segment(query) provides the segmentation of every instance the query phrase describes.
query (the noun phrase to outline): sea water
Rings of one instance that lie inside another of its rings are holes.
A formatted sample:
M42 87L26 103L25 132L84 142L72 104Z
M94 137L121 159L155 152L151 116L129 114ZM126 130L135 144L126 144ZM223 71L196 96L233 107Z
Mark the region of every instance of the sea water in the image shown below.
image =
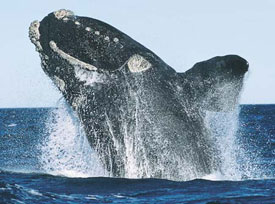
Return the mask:
M218 114L209 112L206 116L206 124L217 141L220 157L223 158L220 171L204 177L186 181L177 181L149 178L140 179L136 178L111 178L109 172L105 171L101 165L96 153L90 147L81 126L78 122L76 116L65 106L54 108L0 109L0 203L275 203L275 182L274 178L275 172L275 105L241 105L239 113L224 113Z

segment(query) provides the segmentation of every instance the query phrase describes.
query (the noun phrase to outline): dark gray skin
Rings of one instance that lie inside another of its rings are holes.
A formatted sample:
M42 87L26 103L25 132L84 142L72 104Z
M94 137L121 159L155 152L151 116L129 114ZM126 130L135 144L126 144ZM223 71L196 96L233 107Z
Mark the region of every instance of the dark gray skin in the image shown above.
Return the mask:
M220 163L217 150L204 123L205 111L230 111L236 107L243 82L243 78L248 69L247 61L236 55L217 57L196 64L190 69L184 73L178 73L152 52L117 29L96 19L76 16L65 10L60 10L45 17L40 23L34 22L30 28L30 38L35 45L41 57L43 70L50 77L60 90L68 103L77 114L92 148L97 151L103 165L113 176L120 177L129 176L131 155L135 158L135 166L138 170L138 177L152 177L181 179L181 171L196 171L195 176L202 176L218 170ZM99 80L91 80L94 75L98 76ZM184 165L192 163L192 167ZM129 155L129 145L131 151Z

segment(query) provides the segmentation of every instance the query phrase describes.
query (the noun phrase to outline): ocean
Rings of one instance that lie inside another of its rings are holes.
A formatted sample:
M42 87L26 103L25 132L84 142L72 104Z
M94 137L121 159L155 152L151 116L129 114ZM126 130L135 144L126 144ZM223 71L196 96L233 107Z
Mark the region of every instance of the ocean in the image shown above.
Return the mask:
M227 203L275 203L275 121L275 105L240 105L237 127L234 131L234 142L229 144L234 146L235 158L231 159L229 154L223 155L226 161L226 176L215 174L207 177L181 181L175 181L163 179L147 178L142 179L134 178L112 178L105 172L93 151L90 147L81 129L68 110L61 108L32 108L0 109L0 203L126 203L206 203L210 204ZM228 134L223 128L217 128L216 134ZM215 119L215 125L222 120ZM222 142L227 143L226 139Z

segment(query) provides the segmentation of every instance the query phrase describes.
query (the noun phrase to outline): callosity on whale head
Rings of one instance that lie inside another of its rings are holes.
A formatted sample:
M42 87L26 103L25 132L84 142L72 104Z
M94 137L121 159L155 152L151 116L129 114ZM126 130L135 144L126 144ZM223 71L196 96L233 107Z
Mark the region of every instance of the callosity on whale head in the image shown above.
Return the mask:
M30 25L29 36L40 55L43 69L60 90L68 103L75 110L84 129L90 144L97 152L105 168L114 176L139 177L155 177L182 180L197 178L221 169L221 159L217 156L219 151L214 145L215 141L212 137L204 122L205 111L230 111L237 106L244 75L248 69L248 63L241 57L234 55L213 58L209 60L195 64L193 68L184 73L178 73L151 51L112 26L95 19L77 16L70 11L62 9L58 11L51 13L40 22L36 21Z

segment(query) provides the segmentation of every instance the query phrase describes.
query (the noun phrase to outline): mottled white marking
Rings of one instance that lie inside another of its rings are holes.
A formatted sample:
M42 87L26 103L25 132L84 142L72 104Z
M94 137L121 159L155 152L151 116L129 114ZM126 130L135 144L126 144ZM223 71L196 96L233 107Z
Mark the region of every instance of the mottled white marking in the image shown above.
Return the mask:
M115 37L113 40L116 44L119 40L119 39Z
M105 79L105 75L104 74L92 71L87 71L89 70L82 69L78 67L75 67L74 72L75 70L75 75L80 81L85 82L85 86L86 85L94 86L96 82L97 83L104 83Z
M86 100L88 99L84 96L82 95L78 96L80 97L75 97L73 100L72 104L73 108L78 109L81 104Z
M89 32L92 30L90 27L86 27L85 30Z
M54 81L57 87L59 87L59 88L63 93L65 89L65 82L63 80L56 76L54 76Z
M61 9L59 10L54 12L54 14L57 19L61 19L65 17L75 16L74 15L74 13L72 11L63 9Z
M44 62L46 65L46 61L48 61L49 60L49 56L45 54L40 52L39 55L43 64Z
M100 32L99 31L95 31L96 36L97 35L100 35Z
M43 56L44 55L39 56L41 57L41 63L43 67L48 67L48 66Z
M76 25L80 25L80 22L76 21L75 22Z
M152 66L150 62L149 62L143 57L137 54L134 55L129 58L131 59L129 59L127 64L131 72L140 72L144 71L148 69Z
M59 49L54 41L50 41L49 46L50 44L51 49L55 52L61 57L66 60L72 65L75 66L89 70L96 70L98 69L94 66L87 63L81 61L71 56L60 49Z
M64 16L63 21L67 22L68 20L69 22L69 18L65 17Z
M104 40L109 41L110 39L107 35L104 39Z
M40 34L39 29L40 23L37 21L33 21L35 22L32 22L29 28L29 37L31 41L36 47L37 51L41 51L42 49L42 47L39 41L40 37Z
M40 37L39 29L40 23L37 21L35 21L31 23L30 27L30 31L33 35L33 37L34 37L38 40Z

